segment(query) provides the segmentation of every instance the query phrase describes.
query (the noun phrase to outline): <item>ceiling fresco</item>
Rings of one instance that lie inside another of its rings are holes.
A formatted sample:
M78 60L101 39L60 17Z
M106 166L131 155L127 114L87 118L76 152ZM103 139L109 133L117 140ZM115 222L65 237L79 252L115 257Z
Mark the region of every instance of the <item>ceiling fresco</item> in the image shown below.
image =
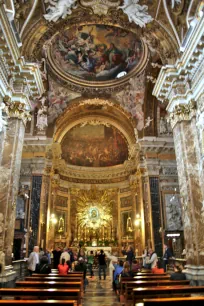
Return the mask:
M116 129L111 126L99 125L93 125L88 124L79 126L73 128L66 134L61 143L62 153L62 157L66 162L67 164L80 166L91 167L105 167L118 165L124 163L124 161L128 159L128 147L126 141L120 133Z
M141 42L134 33L125 30L118 27L103 25L84 25L77 27L73 27L61 33L57 34L52 42L51 55L52 59L57 67L68 75L87 81L107 81L115 79L119 73L124 72L124 76L137 68L141 61L143 53L143 46Z

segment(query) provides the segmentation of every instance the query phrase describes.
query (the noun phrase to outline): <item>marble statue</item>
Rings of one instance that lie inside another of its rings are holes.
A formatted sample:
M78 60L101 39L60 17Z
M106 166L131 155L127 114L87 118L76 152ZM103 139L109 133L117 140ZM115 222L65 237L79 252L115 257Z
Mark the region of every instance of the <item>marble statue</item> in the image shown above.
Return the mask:
M48 13L44 15L44 18L50 22L50 21L57 22L59 18L63 18L64 19L67 15L71 15L72 11L71 10L72 8L76 8L76 4L77 0L45 0L45 3L49 3L51 5L47 8L48 12Z
M146 5L140 5L138 4L139 0L124 0L124 2L123 6L119 6L118 9L122 9L124 13L128 16L129 22L133 22L141 27L145 27L146 24L154 20L153 19L147 12L148 8L148 6Z
M146 120L145 118L145 124L144 129L150 126L151 121L152 121L154 120L149 117L148 116Z
M173 10L175 6L175 4L180 4L181 2L181 0L171 0L171 6Z
M6 125L7 127L7 121L6 123L5 119L2 114L2 110L5 108L5 104L3 103L1 103L0 108L0 132L2 132L5 128Z
M37 125L38 129L42 131L43 130L48 126L47 111L47 106L44 105L46 100L46 97L42 97L41 100L42 105L40 109L38 110L37 117L37 122L36 127Z
M159 133L162 134L167 134L168 133L166 121L164 117L162 117L160 118Z

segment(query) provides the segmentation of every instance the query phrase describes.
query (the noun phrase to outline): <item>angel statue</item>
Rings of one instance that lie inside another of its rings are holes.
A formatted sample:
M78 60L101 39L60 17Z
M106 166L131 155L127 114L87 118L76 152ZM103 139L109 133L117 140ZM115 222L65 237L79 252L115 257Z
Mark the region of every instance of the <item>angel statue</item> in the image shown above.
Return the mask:
M47 106L45 106L46 98L47 97L43 97L38 101L41 101L41 108L39 108L37 115L37 123L36 125L39 130L42 131L48 126L47 115Z
M123 6L119 6L118 9L122 9L125 14L127 14L129 21L129 22L133 22L141 27L145 27L145 25L153 20L153 18L147 13L148 7L147 5L142 5L142 6L138 4L139 0L124 0L124 2Z
M47 9L48 11L48 13L44 15L44 17L46 20L55 22L60 18L62 17L64 19L67 15L71 15L72 11L71 12L72 7L73 9L77 7L76 2L78 1L76 0L44 0L45 3L49 3L50 4Z

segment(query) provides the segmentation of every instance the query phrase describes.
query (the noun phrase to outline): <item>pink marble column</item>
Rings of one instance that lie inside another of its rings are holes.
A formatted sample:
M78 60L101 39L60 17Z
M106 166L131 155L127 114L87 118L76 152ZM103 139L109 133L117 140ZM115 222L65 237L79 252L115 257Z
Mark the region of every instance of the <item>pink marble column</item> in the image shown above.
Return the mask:
M189 120L179 120L174 126L173 131L177 163L181 201L183 209L183 219L185 243L187 264L186 269L187 277L202 282L204 279L204 244L203 242L204 224L203 220L204 216L204 179L202 155L201 149L199 143L199 134L196 125L196 118L194 114Z
M2 229L3 229L0 235L0 252L3 252L5 255L5 265L11 264L11 259L13 244L15 223L16 205L16 200L18 189L20 172L22 153L24 136L25 128L23 121L19 119L15 118L8 119L8 125L5 136L4 142L1 153L2 153L1 157L0 170L1 177L0 182L0 193L1 215L3 224Z

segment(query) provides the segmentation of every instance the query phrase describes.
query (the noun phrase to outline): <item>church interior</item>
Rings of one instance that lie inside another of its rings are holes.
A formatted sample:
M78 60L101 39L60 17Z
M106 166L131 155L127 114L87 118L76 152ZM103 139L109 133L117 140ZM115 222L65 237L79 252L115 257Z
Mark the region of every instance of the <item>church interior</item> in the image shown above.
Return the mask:
M203 284L204 278L204 164L204 1L197 0L13 0L0 0L0 251L1 283L6 284L15 278L14 263L19 263L29 256L35 246L51 251L58 247L76 249L80 246L87 250L107 250L120 256L123 247L131 246L139 258L146 248L151 248L162 258L164 244L168 244L176 258L185 260L185 270L188 279Z

